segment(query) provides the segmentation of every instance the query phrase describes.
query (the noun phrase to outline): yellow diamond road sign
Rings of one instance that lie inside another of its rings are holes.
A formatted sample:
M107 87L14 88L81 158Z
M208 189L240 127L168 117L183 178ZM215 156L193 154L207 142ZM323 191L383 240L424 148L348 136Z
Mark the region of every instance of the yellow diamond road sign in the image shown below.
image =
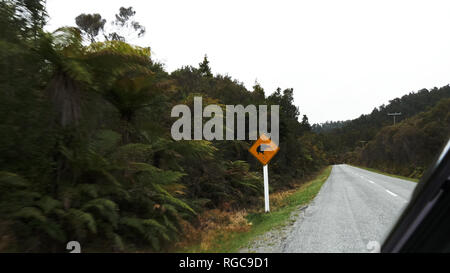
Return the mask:
M265 135L263 133L258 140L250 147L249 152L254 156L264 165L266 165L275 155L279 150L280 148L270 139Z

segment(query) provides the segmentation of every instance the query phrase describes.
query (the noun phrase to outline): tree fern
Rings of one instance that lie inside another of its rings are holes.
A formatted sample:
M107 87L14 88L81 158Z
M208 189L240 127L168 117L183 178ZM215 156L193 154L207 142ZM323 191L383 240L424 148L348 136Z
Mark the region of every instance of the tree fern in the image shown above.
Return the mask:
M66 216L65 216L70 225L70 228L74 229L76 236L78 236L80 240L81 239L85 238L87 236L87 232L92 232L90 233L96 234L97 232L97 224L92 214L78 209L69 209L67 212Z
M118 147L115 152L111 155L111 159L119 164L123 164L130 161L135 162L140 162L145 161L149 159L153 153L153 150L151 145L139 143L131 143Z
M112 201L108 199L102 198L98 198L87 202L81 208L82 211L88 211L94 214L96 214L100 217L107 221L114 227L116 227L118 223L119 218L118 209L117 205Z
M17 219L20 219L28 221L32 221L32 220L36 221L40 223L45 223L47 220L46 216L45 216L41 210L35 207L24 207L19 210L20 211L15 212L12 216Z
M35 203L37 204L36 205L42 210L44 214L48 214L52 211L54 210L62 207L62 202L53 198L49 196L45 196Z
M28 187L29 186L29 182L20 176L14 173L6 172L1 170L0 175L0 189L5 190L9 187L22 188Z
M119 222L123 229L124 228L129 228L133 230L130 232L138 232L139 234L143 234L145 233L145 229L142 222L142 219L133 217L122 217Z

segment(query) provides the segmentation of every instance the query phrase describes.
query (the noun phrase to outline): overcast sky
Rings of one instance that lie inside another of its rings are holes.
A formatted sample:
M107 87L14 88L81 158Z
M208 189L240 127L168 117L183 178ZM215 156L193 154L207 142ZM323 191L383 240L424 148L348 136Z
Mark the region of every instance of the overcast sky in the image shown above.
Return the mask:
M51 18L47 29L52 30L64 25L75 25L75 17L81 13L99 13L110 22L121 6L132 6L137 11L136 19L148 29L144 37L133 42L139 45L151 47L154 59L161 61L169 72L186 65L197 66L204 54L208 55L213 73L227 74L242 82L251 90L256 79L264 87L267 96L277 88L294 88L295 104L299 106L301 114L307 114L311 123L340 120L353 119L394 98L422 88L439 87L450 83L450 1L397 1L391 0L361 1L316 0L304 1L231 1L197 1L105 0L101 1L87 0L47 0L47 9Z

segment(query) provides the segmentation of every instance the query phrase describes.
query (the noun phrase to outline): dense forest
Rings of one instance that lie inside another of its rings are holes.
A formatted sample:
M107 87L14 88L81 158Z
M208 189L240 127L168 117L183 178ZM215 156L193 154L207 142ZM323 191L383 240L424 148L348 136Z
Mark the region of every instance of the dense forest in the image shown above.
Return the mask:
M311 175L327 164L324 148L321 139L312 131L306 115L300 116L299 110L293 103L293 89L278 89L268 96L257 82L250 91L243 84L229 76L212 74L207 57L200 61L198 67L186 66L170 73L164 70L164 65L151 59L151 49L127 43L130 34L138 38L145 34L145 27L134 19L135 11L131 8L121 8L111 23L98 14L81 14L73 20L77 27L64 26L51 33L44 30L48 17L43 0L0 1L0 152L0 251L37 252L47 251L58 252L65 251L66 243L73 240L81 242L84 251L163 251L187 235L183 227L200 225L198 214L211 209L232 210L262 206L262 183L261 166L247 151L253 141L174 141L170 134L170 128L175 119L170 117L170 109L177 104L193 105L193 96L203 96L203 104L280 105L280 151L270 164L271 191L288 188ZM112 24L115 30L107 32L105 24Z
M436 106L427 111L422 112L395 125L383 127L376 135L373 140L369 142L361 149L355 151L354 158L349 159L366 166L371 167L393 173L420 179L426 169L433 161L449 139L450 133L450 98L442 99Z
M362 115L358 119L338 122L330 122L312 125L312 130L319 133L330 163L348 163L380 169L392 173L416 178L420 178L426 169L446 143L450 136L450 86L443 87L430 90L425 89L405 95L402 97L391 100L389 104L374 109L370 114ZM396 112L402 114L396 117L397 121L394 126L392 117L387 114Z

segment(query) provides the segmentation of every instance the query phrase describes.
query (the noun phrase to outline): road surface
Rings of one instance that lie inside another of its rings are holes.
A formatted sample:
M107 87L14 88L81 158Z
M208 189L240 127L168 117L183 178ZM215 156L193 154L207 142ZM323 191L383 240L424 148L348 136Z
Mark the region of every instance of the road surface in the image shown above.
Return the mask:
M296 222L283 247L283 252L369 252L376 251L408 202L416 183L375 173L347 165L334 165L329 177L314 200L306 210L301 218Z

